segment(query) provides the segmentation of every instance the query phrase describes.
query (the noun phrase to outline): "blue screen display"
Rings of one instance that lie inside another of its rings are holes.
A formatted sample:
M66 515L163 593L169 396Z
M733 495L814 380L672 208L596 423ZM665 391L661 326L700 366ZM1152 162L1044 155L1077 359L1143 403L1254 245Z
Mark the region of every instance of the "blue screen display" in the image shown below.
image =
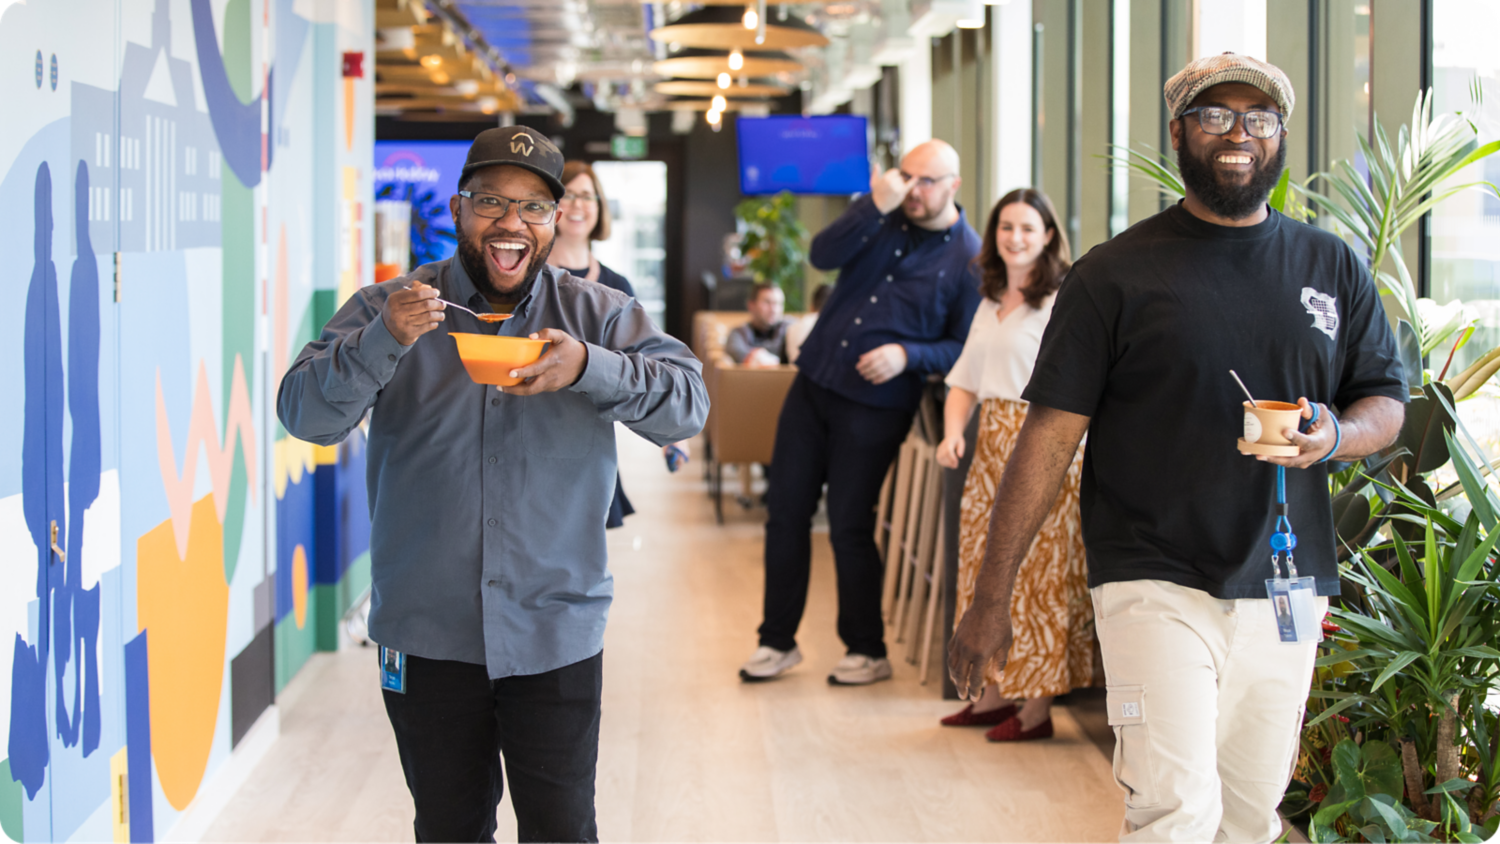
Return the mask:
M850 194L868 190L870 179L866 118L860 116L828 115L810 117L792 116L742 117L737 120L738 145L742 194L750 195L774 193L785 190L798 194Z
M374 164L373 179L376 199L409 200L413 206L411 240L414 266L446 259L456 252L456 239L448 200L458 189L458 181L470 143L463 141L375 141L374 146Z

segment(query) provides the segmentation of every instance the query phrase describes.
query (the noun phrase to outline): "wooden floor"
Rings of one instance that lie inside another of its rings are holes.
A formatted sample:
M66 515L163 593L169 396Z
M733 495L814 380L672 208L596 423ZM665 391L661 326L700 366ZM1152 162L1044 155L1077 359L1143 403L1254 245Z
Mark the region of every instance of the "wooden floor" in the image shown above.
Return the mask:
M675 475L668 474L655 448L626 433L619 438L623 479L638 513L609 535L616 596L608 627L597 805L601 840L649 841L1110 841L1116 838L1124 805L1106 759L1066 707L1054 710L1055 739L1018 745L990 745L977 729L941 728L937 719L958 707L941 699L938 682L919 686L914 668L896 659L894 680L863 688L829 687L826 672L844 653L834 631L835 604L831 556L825 532L815 535L813 582L799 642L807 661L783 678L766 684L742 684L735 672L754 647L761 599L763 512L726 503L726 525L715 525L697 461ZM280 697L282 736L208 831L208 841L411 841L412 808L380 697L373 653L356 648L315 656ZM500 807L498 841L516 840L509 802Z

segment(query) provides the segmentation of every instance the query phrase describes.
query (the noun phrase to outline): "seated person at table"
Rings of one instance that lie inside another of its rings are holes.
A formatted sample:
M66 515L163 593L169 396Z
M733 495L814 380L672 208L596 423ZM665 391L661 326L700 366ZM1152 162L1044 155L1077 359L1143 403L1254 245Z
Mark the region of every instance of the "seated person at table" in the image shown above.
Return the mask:
M752 287L745 307L751 316L748 322L730 331L724 348L735 363L752 368L772 367L787 362L786 347L786 330L791 321L783 317L785 297L779 287L768 283L758 283Z

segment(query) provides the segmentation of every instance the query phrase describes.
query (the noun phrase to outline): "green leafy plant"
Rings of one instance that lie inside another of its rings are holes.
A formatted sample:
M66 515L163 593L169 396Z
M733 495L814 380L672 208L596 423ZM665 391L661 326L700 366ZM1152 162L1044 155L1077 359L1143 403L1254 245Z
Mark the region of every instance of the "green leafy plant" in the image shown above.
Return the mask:
M795 197L786 191L770 197L745 199L736 206L735 215L743 229L742 252L748 259L747 267L757 281L776 284L785 294L787 311L803 310L803 278L806 253L804 245L809 232L796 215Z
M1471 505L1461 518L1434 504L1421 474L1404 483L1389 477L1390 455L1379 473L1388 483L1363 476L1385 493L1386 534L1352 554L1343 577L1356 590L1331 611L1330 635L1320 648L1297 779L1283 810L1310 816L1309 832L1314 841L1375 840L1484 840L1500 826L1495 804L1500 795L1496 716L1484 706L1500 664L1500 651L1490 645L1500 633L1500 599L1495 549L1500 537L1500 501L1481 479L1481 469L1447 428L1439 433ZM1432 396L1440 412L1451 414L1451 400L1439 391ZM1418 529L1414 542L1404 536L1407 525ZM1392 771L1400 777L1400 789L1392 785ZM1357 760L1347 745L1358 743Z

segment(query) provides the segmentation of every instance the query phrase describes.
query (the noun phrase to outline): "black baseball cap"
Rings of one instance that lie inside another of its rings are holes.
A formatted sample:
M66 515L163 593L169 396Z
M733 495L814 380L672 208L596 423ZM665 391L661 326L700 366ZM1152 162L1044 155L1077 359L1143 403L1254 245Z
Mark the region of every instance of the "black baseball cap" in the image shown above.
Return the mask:
M524 126L513 126L485 130L478 135L471 145L460 178L461 186L474 170L497 165L517 166L535 173L542 178L557 200L566 191L560 179L564 165L564 159L560 151L545 135Z

